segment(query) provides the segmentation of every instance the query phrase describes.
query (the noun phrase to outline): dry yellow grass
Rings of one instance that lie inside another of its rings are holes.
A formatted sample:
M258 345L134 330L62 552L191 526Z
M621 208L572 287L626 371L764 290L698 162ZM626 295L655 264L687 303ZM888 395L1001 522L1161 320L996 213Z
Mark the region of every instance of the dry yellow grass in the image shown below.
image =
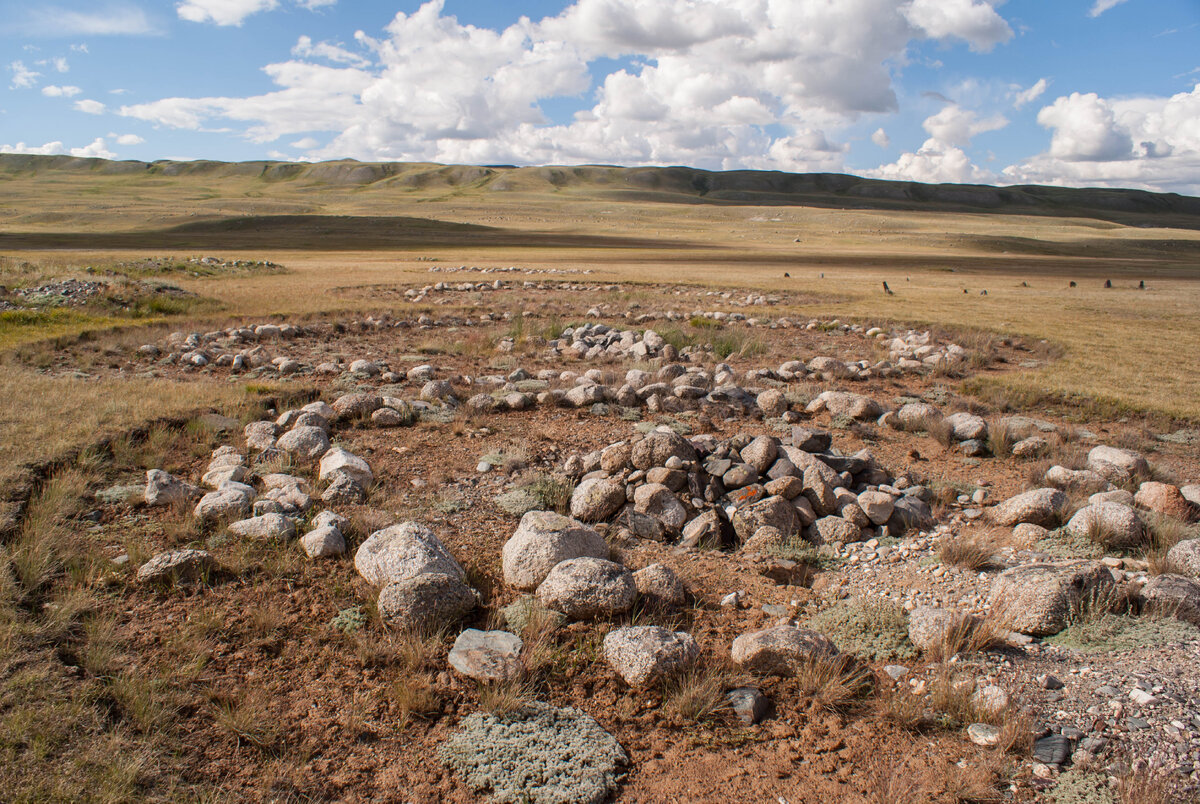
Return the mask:
M386 182L364 188L304 186L293 182L264 183L252 178L110 176L63 173L10 176L4 184L12 215L1 223L9 266L27 260L49 277L147 256L210 254L231 259L268 259L288 266L288 273L191 279L172 276L168 280L215 302L219 311L205 316L211 321L380 310L397 304L343 289L406 285L466 276L428 273L431 265L591 269L591 280L690 283L793 291L813 301L768 313L898 322L954 328L981 328L1054 343L1065 355L1051 364L987 380L983 393L1033 401L1048 394L1104 400L1111 408L1200 420L1200 381L1178 361L1200 350L1200 231L1122 225L1084 218L622 201L589 191L482 193L465 186L416 189ZM0 373L0 386L9 401L0 417L4 466L53 454L101 432L203 405L236 404L239 391L226 385L183 385L157 382L53 380L9 364ZM348 224L387 234L379 248L364 250L362 236L321 236L318 223L297 223L296 234L319 241L321 250L288 250L289 233L223 230L222 217L279 214L402 216L436 223ZM0 350L34 340L113 326L110 318L63 314L32 326L0 326ZM215 228L176 247L157 246L152 231L196 221L217 221ZM118 249L88 244L99 234L145 231L145 248ZM21 233L42 237L40 250L19 249ZM436 222L495 228L460 230ZM896 293L882 294L884 280Z

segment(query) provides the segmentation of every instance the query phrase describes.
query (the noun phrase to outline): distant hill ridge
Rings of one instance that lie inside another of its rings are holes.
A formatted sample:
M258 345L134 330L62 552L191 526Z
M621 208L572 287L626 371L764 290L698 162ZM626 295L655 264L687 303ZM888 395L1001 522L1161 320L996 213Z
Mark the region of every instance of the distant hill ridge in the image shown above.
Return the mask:
M543 167L451 166L429 163L371 163L348 160L315 163L184 161L115 161L67 156L0 154L0 179L59 172L105 176L189 177L254 179L265 183L292 182L304 185L403 191L458 191L522 193L559 193L613 200L759 205L787 205L861 209L974 212L1092 217L1125 223L1200 226L1200 198L1130 189L935 184L867 179L850 175L821 173L797 174L769 171L709 171L685 167L547 166Z

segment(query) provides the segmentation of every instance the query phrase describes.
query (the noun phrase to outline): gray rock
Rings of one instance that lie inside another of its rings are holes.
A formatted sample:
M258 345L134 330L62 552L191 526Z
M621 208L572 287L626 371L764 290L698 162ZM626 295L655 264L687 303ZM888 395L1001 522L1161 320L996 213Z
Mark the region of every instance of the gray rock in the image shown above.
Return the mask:
M635 468L644 470L657 466L664 466L668 458L675 457L686 463L697 459L695 450L689 442L674 432L654 431L633 446L630 460Z
M640 687L682 673L699 658L700 649L694 638L683 632L674 632L658 626L631 626L614 629L607 634L603 642L603 653L606 661L631 686Z
M764 474L776 460L778 454L777 443L775 439L769 436L759 436L739 451L743 461L753 467L758 474Z
M832 435L826 431L803 426L794 426L791 432L791 439L793 447L807 453L817 453L827 451L832 446Z
M707 545L719 544L722 539L722 521L720 515L714 511L710 510L702 513L688 522L683 528L680 546L685 547L696 547L702 544Z
M821 544L846 543L857 542L862 539L862 532L858 526L844 518L835 516L828 516L816 520L812 526L814 533L814 543Z
M285 541L295 537L296 527L294 520L277 513L268 513L263 515L230 523L227 527L230 532L238 536L262 540L272 540Z
M678 532L688 520L687 510L672 491L662 484L650 483L637 488L634 495L635 510L656 518L669 530Z
M459 634L448 656L448 663L459 673L474 680L486 682L503 682L520 676L524 668L521 658L523 643L519 636L503 631L482 631L475 629L468 629Z
M1054 465L1045 474L1045 482L1050 486L1066 490L1071 490L1089 493L1111 490L1113 485L1102 476L1090 470L1072 470L1059 465Z
M993 581L991 592L992 607L1008 628L1019 633L1035 636L1050 636L1064 629L1073 610L1090 599L1103 600L1112 594L1115 587L1111 573L1102 563L1094 561L1031 564L1014 567L999 574Z
M1181 540L1167 552L1167 561L1177 573L1193 578L1200 578L1200 538Z
M1130 450L1101 445L1092 449L1089 453L1087 462L1088 468L1093 470L1116 483L1128 482L1131 478L1149 476L1149 466L1146 460L1140 453Z
M971 742L977 745L987 747L995 746L999 743L1001 731L998 726L982 723L972 723L967 728L967 735Z
M1066 527L1068 532L1073 536L1080 539L1091 539L1108 548L1115 549L1127 549L1139 546L1145 540L1145 533L1141 522L1133 509L1115 502L1104 502L1083 507L1071 518Z
M920 402L906 404L900 407L896 415L896 420L899 429L907 431L923 431L928 429L931 424L944 418L941 413L934 405Z
M204 495L197 504L194 510L195 517L203 522L215 522L241 519L250 509L254 494L241 484L232 484Z
M203 551L191 549L185 549L160 553L154 556L139 568L136 577L138 581L148 583L160 583L164 582L185 583L197 581L217 571L218 565L214 557Z
M597 522L606 520L619 511L626 501L626 494L624 484L618 480L610 478L590 478L582 481L573 492L570 503L571 516L583 522Z
M1045 527L1054 527L1065 518L1069 507L1069 498L1059 489L1043 488L1016 495L990 510L990 519L998 525L1010 527L1026 522L1041 525Z
M362 487L368 487L374 481L374 476L367 462L362 458L340 447L332 447L322 455L319 466L319 480L323 482L331 480L336 474L345 475Z
M320 497L324 503L335 505L349 505L361 503L366 500L366 489L355 479L347 474L337 472L332 475L331 481Z
M257 451L261 451L275 446L278 428L274 422L268 421L256 421L245 425L244 432L247 448Z
M1200 582L1179 575L1164 574L1151 577L1141 590L1141 596L1148 610L1200 626Z
M566 560L556 565L537 588L536 595L539 601L548 608L562 613L572 619L588 619L612 617L628 611L633 605L636 594L636 586L632 574L622 565L599 558L582 557Z
M788 538L797 533L799 529L797 510L790 501L778 496L771 496L737 509L732 519L733 527L740 541L746 541L764 526L774 527Z
M324 430L318 427L310 426L300 426L285 433L277 439L276 447L296 459L309 462L318 460L330 447L328 436Z
M387 583L380 592L376 607L383 622L402 631L427 632L459 621L478 605L478 596L459 575L448 575L436 572L429 572L412 577Z
M945 417L945 422L951 427L956 441L985 440L988 436L988 429L986 421L977 415L965 412L958 412Z
M524 515L512 537L504 544L502 551L502 565L505 583L519 590L532 590L537 588L556 565L569 559L585 557L607 559L609 555L608 545L596 531L580 522L551 512L531 511Z
M927 652L943 644L947 636L952 630L972 627L972 618L960 612L932 606L918 606L911 611L908 618L908 633L910 641L919 649Z
M756 400L757 405L762 411L765 418L776 418L782 416L788 409L788 404L787 400L781 392L775 389L768 389L759 394Z
M637 593L643 600L654 605L667 608L682 606L686 601L686 591L683 583L674 571L662 563L656 563L634 572L633 577Z
M871 522L876 525L885 525L890 518L894 509L894 501L891 495L880 491L864 491L858 495L858 504Z
M192 500L200 496L201 492L196 486L176 478L162 470L148 470L144 496L145 503L150 506L186 505Z
M747 725L752 725L762 720L770 709L770 701L759 689L751 687L740 687L729 691L726 695L726 699L733 711L742 722Z
M348 393L335 400L331 408L337 418L344 419L365 418L384 405L381 395L370 393Z
M778 625L766 629L741 635L734 640L732 648L732 660L746 670L770 675L791 676L811 661L836 655L838 651L831 641L818 632L789 625Z
M329 525L314 528L301 538L301 544L307 556L311 559L340 556L346 552L347 547L344 537L339 529Z
M381 586L414 578L424 574L437 573L461 580L465 577L464 571L430 529L416 522L403 522L372 533L356 551L354 561L357 572L372 585Z

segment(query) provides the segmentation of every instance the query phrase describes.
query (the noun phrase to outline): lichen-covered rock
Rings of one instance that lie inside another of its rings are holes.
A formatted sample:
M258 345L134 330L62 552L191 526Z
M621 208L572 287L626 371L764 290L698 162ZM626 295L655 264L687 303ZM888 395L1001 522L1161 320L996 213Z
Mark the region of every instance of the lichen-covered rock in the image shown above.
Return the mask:
M336 417L342 419L364 418L383 406L383 400L381 395L370 393L348 393L335 400L331 407Z
M465 574L457 562L429 528L416 522L403 522L372 533L356 551L354 561L357 572L372 585L380 586L405 580L429 573L438 573L462 580Z
M158 553L139 568L136 577L138 581L148 583L159 583L163 582L184 583L200 580L219 569L215 557L204 551L189 549Z
M1139 546L1145 540L1145 534L1142 524L1134 510L1118 503L1110 502L1102 502L1081 508L1070 520L1067 525L1067 531L1075 538L1093 540L1108 548L1115 549L1127 549Z
M195 517L203 522L227 521L242 518L249 510L254 497L253 489L242 484L230 483L220 489L204 495L197 504L194 510Z
M1164 483L1150 481L1141 484L1134 498L1135 504L1142 508L1186 522L1195 521L1200 510L1185 498L1178 487Z
M753 467L758 474L765 474L777 458L778 452L777 443L775 439L769 436L758 436L739 451L743 461Z
M756 400L757 405L763 413L764 417L769 418L776 418L782 416L788 409L788 402L784 395L779 391L775 389L767 389L759 394Z
M328 435L323 429L313 426L300 426L288 431L278 438L276 445L278 449L299 460L309 462L318 460L330 447Z
M664 466L671 457L676 457L685 462L695 461L697 456L694 447L684 438L673 432L656 431L651 433L632 447L630 460L635 468L644 470L657 466Z
M656 563L634 572L633 577L637 593L646 602L665 608L682 606L686 601L686 591L683 583L675 572L664 564Z
M1164 574L1151 577L1141 590L1141 596L1146 608L1150 612L1173 617L1200 627L1200 582L1180 575L1172 574Z
M261 451L275 446L278 433L278 426L272 421L256 421L245 425L244 432L247 448L257 451Z
M1049 441L1045 438L1041 436L1034 435L1022 439L1013 444L1011 451L1013 456L1024 459L1031 459L1039 457L1049 451L1050 447Z
M1167 560L1174 572L1193 578L1200 578L1200 538L1181 540L1167 552Z
M834 391L824 391L805 408L808 413L816 413L827 410L832 417L845 417L857 420L877 419L883 413L883 409L875 400L865 396L848 392Z
M680 541L680 547L696 547L702 544L707 545L719 544L722 539L722 519L717 512L710 510L700 514L686 523L682 530L682 537Z
M516 712L503 715L476 713L464 718L461 732L451 735L441 750L441 758L477 793L487 792L495 804L603 804L617 788L622 770L630 761L621 746L588 715L573 708L559 709L544 703L531 702Z
M688 520L687 511L679 499L667 486L656 483L648 483L637 488L634 495L634 505L636 511L655 517L669 530L678 531Z
M146 504L150 506L184 505L200 496L200 489L193 485L174 477L165 471L155 469L147 471L147 480L143 498Z
M262 515L230 523L227 527L230 532L238 536L262 540L273 540L284 541L293 538L296 532L295 520L277 513L269 513Z
M857 503L872 523L876 525L883 525L889 520L894 509L894 501L892 495L879 491L864 491L858 495Z
M1009 527L1026 522L1049 527L1056 526L1066 515L1069 505L1069 499L1060 489L1042 488L1019 494L994 507L989 514L992 521L999 525Z
M625 485L618 480L610 478L590 478L581 482L572 494L570 505L571 516L583 522L597 522L607 520L618 511L626 502Z
M311 559L340 556L346 552L347 547L344 537L339 529L330 525L315 527L301 538L301 544L307 556Z
M536 597L547 608L560 612L573 619L607 618L624 613L632 607L636 594L636 586L632 574L622 565L600 558L582 557L564 561L556 565L537 588Z
M812 526L813 536L812 541L817 544L851 543L860 541L862 537L862 530L856 524L841 517L833 516L828 516L816 520Z
M427 632L459 621L478 605L478 596L465 582L461 576L443 574L438 572L428 572L416 576L388 583L381 590L377 603L377 609L383 622L402 631Z
M1092 470L1072 470L1060 465L1056 465L1049 468L1045 475L1045 482L1050 486L1066 490L1072 490L1090 493L1111 490L1114 486L1105 478Z
M357 484L365 488L371 485L374 479L373 473L366 460L340 447L331 447L321 458L319 466L319 478L322 482L331 480L334 476L339 474L347 476Z
M1031 564L1014 567L999 574L992 583L991 605L1007 627L1016 632L1033 636L1050 636L1064 629L1072 612L1082 604L1091 600L1102 600L1113 593L1114 583L1111 573L1102 563L1094 561Z
M679 674L695 662L699 655L699 647L694 638L684 632L674 632L658 626L631 626L614 629L607 634L603 642L603 653L606 661L630 686L639 687Z
M596 531L578 521L548 511L530 511L523 516L515 532L502 548L502 567L506 585L521 590L532 590L537 588L556 565L569 559L587 557L608 559L609 546Z
M503 682L520 676L524 669L521 658L522 640L514 634L503 631L483 631L475 629L468 629L460 633L448 655L448 663L459 673L474 680L486 682Z
M733 661L744 669L769 675L790 676L813 660L833 656L839 652L830 640L818 632L789 625L778 625L762 630L740 635L734 640L731 653Z
M1087 467L1115 483L1125 483L1134 478L1148 476L1150 472L1148 463L1140 453L1130 450L1102 445L1092 448L1088 454Z
M956 441L983 440L988 437L988 427L986 421L977 415L966 412L958 412L945 417L945 423L952 428L953 437Z
M797 511L790 501L778 496L771 496L737 509L732 519L733 527L740 541L748 540L760 527L769 526L777 529L787 537L794 535L799 530Z

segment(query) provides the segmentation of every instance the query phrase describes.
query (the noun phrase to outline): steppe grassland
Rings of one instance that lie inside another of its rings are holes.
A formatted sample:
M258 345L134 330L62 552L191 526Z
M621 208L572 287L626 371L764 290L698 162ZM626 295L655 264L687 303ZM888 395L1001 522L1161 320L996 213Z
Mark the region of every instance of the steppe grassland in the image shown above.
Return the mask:
M338 289L367 286L385 287L470 278L470 274L430 274L431 266L563 268L595 272L566 279L674 283L796 291L814 302L764 313L902 322L953 329L980 329L1051 342L1064 356L1041 368L1005 374L989 381L993 397L1033 401L1046 394L1104 400L1107 409L1200 420L1200 388L1186 357L1200 352L1200 232L1123 226L1087 219L948 213L859 211L777 206L738 206L598 200L579 193L481 194L469 190L417 192L313 187L230 178L210 181L53 176L5 181L7 233L151 231L185 222L241 215L299 214L406 216L486 226L531 235L528 247L423 243L418 235L402 248L364 250L352 239L329 241L321 251L290 251L277 241L238 251L221 250L219 233L188 252L149 247L144 251L6 251L9 263L29 261L48 277L146 256L208 254L230 259L268 259L288 266L288 273L170 281L215 302L203 323L217 324L237 319L379 311L404 304ZM184 388L172 383L51 380L10 362L1 381L10 401L3 423L10 436L0 450L7 462L50 455L74 439L200 405L237 403L238 390L227 385ZM163 323L71 314L0 328L0 348L105 328ZM538 237L568 234L611 238L610 243L582 246L540 245ZM629 237L658 242L661 248L622 246ZM1145 277L1148 290L1133 289ZM1118 286L1103 290L1105 278ZM881 291L885 280L895 295Z

